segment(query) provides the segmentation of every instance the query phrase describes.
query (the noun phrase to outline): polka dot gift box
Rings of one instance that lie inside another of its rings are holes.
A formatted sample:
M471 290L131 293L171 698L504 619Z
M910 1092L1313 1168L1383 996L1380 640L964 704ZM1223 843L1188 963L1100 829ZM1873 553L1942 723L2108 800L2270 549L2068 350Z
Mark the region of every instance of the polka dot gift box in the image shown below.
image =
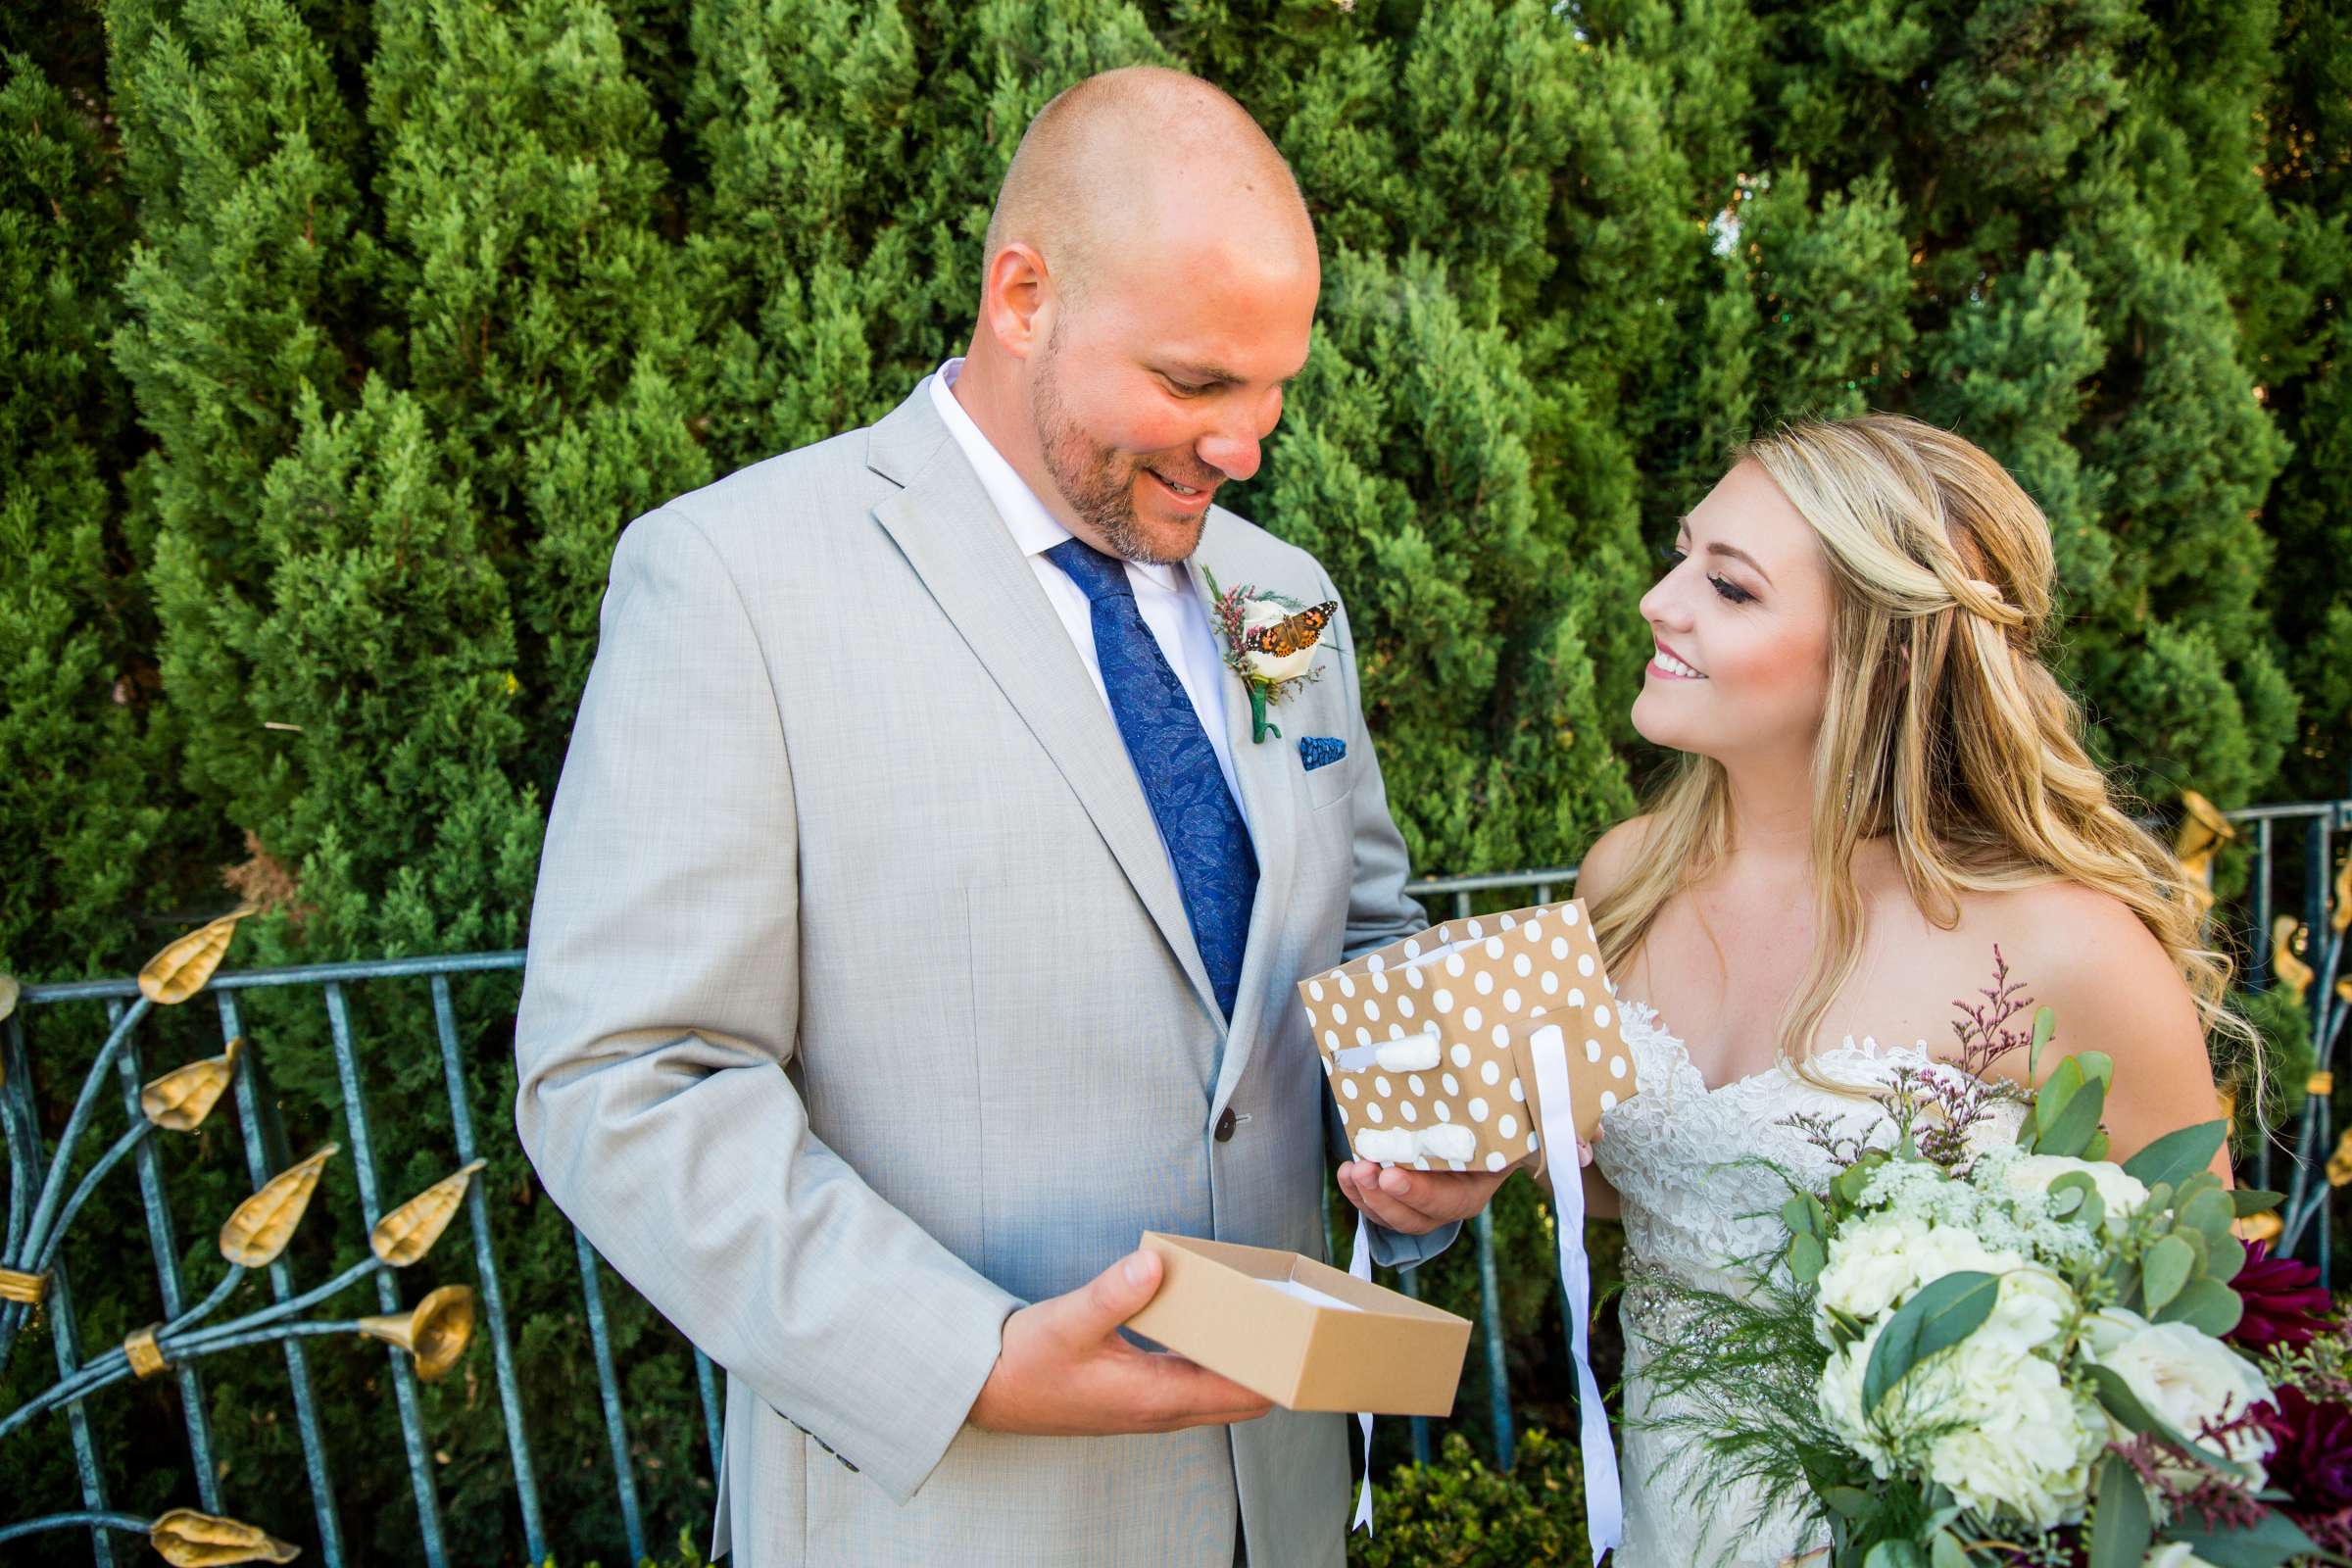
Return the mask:
M1571 903L1450 921L1301 982L1299 990L1348 1138L1356 1157L1425 1169L1544 1170L1539 1058L1564 1064L1576 1133L1589 1141L1601 1113L1633 1093L1633 1067L1594 938L1581 903Z

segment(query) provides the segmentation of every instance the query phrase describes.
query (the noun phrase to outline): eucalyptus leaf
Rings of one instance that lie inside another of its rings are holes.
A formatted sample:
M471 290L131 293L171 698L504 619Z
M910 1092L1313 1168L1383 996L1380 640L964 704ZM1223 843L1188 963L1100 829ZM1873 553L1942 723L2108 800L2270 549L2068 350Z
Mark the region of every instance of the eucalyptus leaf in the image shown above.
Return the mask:
M2259 1189L2239 1188L2232 1191L2231 1196L2235 1214L2240 1217L2267 1211L2274 1208L2283 1200L2284 1195L2278 1192Z
M2209 1278L2191 1280L2162 1311L2150 1315L2155 1322L2182 1322L2218 1339L2236 1327L2243 1314L2243 1301L2230 1286Z
M2084 1077L2080 1062L2070 1057L2062 1060L2036 1095L2034 1109L2034 1120L2039 1139L2045 1138L2084 1085Z
M1971 1568L1971 1559L1957 1538L1947 1530L1939 1530L1933 1539L1931 1549L1931 1568Z
M2028 1081L2034 1081L2038 1075L2038 1058L2054 1036L2057 1016L2051 1007L2041 1006L2035 1013L2033 1025L2028 1063Z
M1870 1493L1851 1487L1831 1487L1820 1493L1820 1501L1845 1518L1858 1521L1870 1517L1878 1507L1877 1499Z
M2099 1119L2104 1110L2105 1086L2093 1080L2072 1096L2054 1122L2036 1139L2036 1152L2079 1158L2099 1131Z
M2088 1161L2098 1162L2107 1160L2110 1152L2110 1136L2103 1128L2095 1134L2084 1147L2081 1157Z
M2097 1081L2111 1091L2114 1079L2114 1063L2112 1057L2106 1054L2097 1052L2084 1052L2072 1058L2081 1064L2086 1079Z
M1923 1286L1888 1321L1882 1331L1866 1367L1862 1396L1863 1410L1874 1413L1888 1392L1921 1360L1963 1340L1987 1318L1997 1298L1998 1278L1983 1271L1957 1271Z
M1821 1241L1809 1233L1793 1237L1788 1250L1788 1259L1791 1276L1800 1283L1810 1284L1817 1280L1826 1265L1826 1253Z
M1926 1557L1913 1542L1898 1539L1883 1541L1874 1545L1864 1559L1863 1568L1929 1568Z
M2165 1540L2189 1544L2194 1555L2217 1568L2276 1568L2295 1557L2316 1551L2316 1545L2288 1519L2272 1510L2250 1529L2211 1533L2201 1532L2177 1524L2166 1532Z
M2217 1188L2201 1191L2178 1209L2180 1223L2202 1232L2209 1246L2217 1248L2233 1240L2234 1206L2226 1192Z
M2152 1541L2153 1519L2144 1489L2131 1463L2120 1454L2110 1451L2099 1465L2095 1491L2096 1499L2088 1554L2089 1568L2139 1568Z
M2153 1318L2175 1299L2196 1272L2197 1255L2180 1236L2167 1236L2148 1249L2141 1260L2144 1312Z
M2227 1137L2227 1123L2219 1119L2176 1130L2150 1143L2122 1165L2125 1172L2153 1189L2159 1182L2179 1187L2186 1178L2207 1167Z

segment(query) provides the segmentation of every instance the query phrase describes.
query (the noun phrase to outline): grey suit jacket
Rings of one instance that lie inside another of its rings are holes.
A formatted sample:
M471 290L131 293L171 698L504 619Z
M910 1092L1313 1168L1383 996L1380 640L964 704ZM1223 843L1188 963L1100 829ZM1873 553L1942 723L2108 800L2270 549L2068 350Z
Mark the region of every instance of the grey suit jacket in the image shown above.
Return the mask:
M1013 1438L964 1425L1011 1310L1083 1284L1152 1228L1321 1255L1325 1085L1292 988L1298 976L1422 925L1362 716L1345 614L1326 676L1275 710L1284 738L1252 745L1243 692L1228 691L1231 748L1262 872L1231 1028L1216 1008L1172 872L1112 717L972 469L921 389L879 424L760 463L635 519L616 547L596 658L548 826L517 1029L519 1136L548 1191L611 1263L729 1374L716 1544L744 1565L1231 1563L1238 1516L1255 1563L1340 1564L1348 1501L1345 1417L1277 1414L1237 1428L1098 1440ZM1313 600L1339 597L1315 561L1228 513L1212 512L1197 558L1219 577ZM1310 734L1345 738L1344 760L1306 772L1296 741ZM1448 1240L1382 1234L1384 1263L1430 1256Z

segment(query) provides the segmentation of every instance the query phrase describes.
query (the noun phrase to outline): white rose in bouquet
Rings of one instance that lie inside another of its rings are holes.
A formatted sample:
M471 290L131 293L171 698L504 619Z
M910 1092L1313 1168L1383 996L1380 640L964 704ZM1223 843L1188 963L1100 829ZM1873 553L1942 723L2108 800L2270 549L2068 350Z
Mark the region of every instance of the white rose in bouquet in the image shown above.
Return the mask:
M1970 1507L2040 1530L2082 1517L2093 1462L2104 1447L2108 1425L2095 1404L2071 1393L2055 1364L2038 1354L2018 1352L2014 1334L1986 1336L1982 1331L1917 1368L1886 1397L1875 1426L1865 1421L1861 1403L1863 1378L1883 1325L1874 1325L1861 1341L1833 1355L1822 1379L1818 1399L1822 1415L1886 1479L1900 1465L1918 1465ZM2017 1293L2021 1316L2050 1305L2040 1284L2028 1284Z
M2129 1217L2144 1204L2149 1194L2146 1186L2110 1161L2086 1161L2061 1155L2020 1154L2004 1162L2003 1169L2011 1185L2020 1191L2044 1192L2061 1176L2077 1172L2089 1176L2100 1195L2110 1224Z
M2133 1311L2108 1307L2086 1322L2082 1342L2086 1358L2117 1373L2148 1412L2190 1440L2199 1440L2205 1424L2230 1421L2252 1404L2268 1399L2272 1392L2257 1371L2230 1347L2183 1323L2150 1324ZM2220 1443L2226 1456L2243 1466L2258 1487L2267 1479L2264 1464L2275 1443L2270 1434L2258 1429L2240 1429Z
M2042 1268L2023 1267L2002 1275L1995 1305L1985 1322L1975 1331L1971 1341L1984 1343L2014 1354L2022 1354L2043 1347L2059 1337L2081 1308L2074 1291L2055 1274Z
M1849 1221L1834 1236L1817 1286L1819 1306L1839 1311L1867 1323L1888 1309L1918 1282L1918 1267L1911 1250L1928 1236L1927 1222L1903 1213L1886 1212Z
M1251 650L1245 655L1253 676L1265 681L1279 683L1304 674L1310 666L1319 644L1311 644L1289 655L1277 656ZM1245 632L1259 630L1283 621L1295 612L1281 604L1265 599L1244 601L1243 619Z
M1980 1511L2002 1514L2041 1531L2082 1517L2094 1462L2106 1446L2106 1419L2094 1402L2072 1394L2055 1364L2039 1355L2016 1353L2006 1346L1974 1336L1919 1373L1920 1390L1898 1389L1895 1397L1916 1408L1929 1431L1952 1423L1927 1443L1926 1470L1961 1501Z
M1952 1273L1972 1271L2002 1275L2024 1266L2028 1260L2023 1253L2009 1249L1989 1246L1979 1236L1962 1225L1939 1223L1931 1226L1926 1236L1909 1250L1916 1270L1913 1286L1923 1286Z

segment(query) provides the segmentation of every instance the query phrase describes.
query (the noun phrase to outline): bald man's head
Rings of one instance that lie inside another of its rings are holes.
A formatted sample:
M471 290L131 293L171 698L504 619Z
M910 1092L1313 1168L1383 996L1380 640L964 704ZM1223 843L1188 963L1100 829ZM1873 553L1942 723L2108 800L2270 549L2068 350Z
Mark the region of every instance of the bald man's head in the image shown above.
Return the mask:
M1055 98L1029 128L1008 172L990 226L979 320L954 395L1051 513L1091 546L1136 561L1176 562L1196 548L1214 493L1226 479L1250 477L1280 413L1285 385L1304 366L1320 278L1314 232L1295 180L1274 146L1233 98L1181 73L1137 67L1093 77Z
M1091 76L1057 95L1032 122L1004 179L985 238L986 259L993 260L1008 242L1021 241L1039 251L1063 294L1081 297L1102 270L1162 242L1166 228L1216 220L1272 230L1312 249L1312 228L1294 174L1276 147L1243 106L1222 89L1183 73L1152 67L1128 67Z

